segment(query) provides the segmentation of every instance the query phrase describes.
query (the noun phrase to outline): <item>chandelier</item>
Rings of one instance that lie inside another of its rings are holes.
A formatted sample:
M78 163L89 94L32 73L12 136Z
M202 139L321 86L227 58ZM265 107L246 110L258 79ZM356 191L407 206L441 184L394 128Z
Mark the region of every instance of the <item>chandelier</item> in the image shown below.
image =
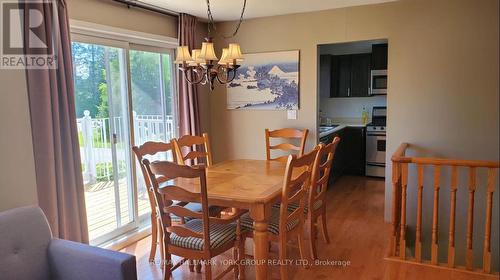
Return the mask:
M222 84L227 84L234 80L243 58L239 44L234 43L230 43L227 48L223 48L220 60L217 57L214 48L212 37L210 37L210 27L212 26L215 31L215 26L210 7L210 1L207 0L208 32L208 36L202 44L201 49L193 49L191 53L188 46L181 46L177 47L176 59L174 63L179 65L179 69L182 73L186 81L191 84L200 84L204 85L208 84L212 91L215 87L216 81ZM231 38L236 35L242 22L247 0L244 0L239 22L232 36L224 38Z

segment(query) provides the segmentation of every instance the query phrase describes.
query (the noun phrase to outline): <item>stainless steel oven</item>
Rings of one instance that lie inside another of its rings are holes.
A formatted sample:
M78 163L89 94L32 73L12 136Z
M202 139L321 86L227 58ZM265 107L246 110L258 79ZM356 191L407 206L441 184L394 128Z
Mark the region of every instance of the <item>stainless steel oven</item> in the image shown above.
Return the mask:
M387 70L372 70L371 73L370 91L370 95L386 95L387 93Z
M366 176L385 177L386 153L386 107L373 107L372 116L372 122L367 126L366 139L366 159L365 174Z
M385 177L386 149L386 135L385 131L377 131L372 129L376 127L367 126L366 145L366 176Z

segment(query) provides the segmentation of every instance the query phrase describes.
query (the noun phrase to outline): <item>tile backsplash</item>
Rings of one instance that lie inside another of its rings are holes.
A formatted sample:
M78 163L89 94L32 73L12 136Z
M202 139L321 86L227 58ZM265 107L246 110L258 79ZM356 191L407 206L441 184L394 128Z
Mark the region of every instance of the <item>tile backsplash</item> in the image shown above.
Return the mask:
M336 119L343 118L361 118L361 114L364 106L368 112L369 118L371 118L372 108L375 106L386 106L387 103L385 95L380 95L378 96L367 97L353 98L321 98L320 100L319 107L325 117Z

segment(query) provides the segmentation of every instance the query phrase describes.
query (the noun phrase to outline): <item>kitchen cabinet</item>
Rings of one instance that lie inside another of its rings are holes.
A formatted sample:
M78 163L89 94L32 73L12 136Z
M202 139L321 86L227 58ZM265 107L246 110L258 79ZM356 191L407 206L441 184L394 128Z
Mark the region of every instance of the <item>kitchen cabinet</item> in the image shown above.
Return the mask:
M331 84L332 60L332 56L330 55L320 55L320 70L319 68L320 74L320 86L319 84L320 97L325 98L326 98L330 97L331 91Z
M375 44L373 45L372 46L371 67L372 70L386 70L388 65L388 44Z
M338 55L332 57L332 76L331 80L332 82L332 86L331 97L349 97L350 93L351 75L351 59L350 55Z
M331 97L369 97L369 82L370 74L371 54L354 54L352 55L338 55L332 56L332 75L330 80L331 84Z
M334 155L331 172L330 173L330 179L332 183L342 176L345 170L344 157L343 153L342 152L342 145L343 147L342 141L344 137L344 130L346 129L343 129L339 131L332 137L332 141L334 137L339 137L341 140L337 146L336 151Z
M327 144L332 143L332 142L335 137L339 137L341 140L337 146L334 156L330 173L330 182L332 183L340 177L344 172L345 168L345 164L343 164L344 158L343 160L342 147L342 140L344 136L343 132L345 128L344 128L320 139L320 142Z
M321 137L320 142L327 144L332 142L335 137L339 137L341 139L336 149L333 160L330 176L330 183L334 182L343 175L350 175L365 176L365 156L366 146L365 141L366 127L352 127L348 126L327 136Z
M365 164L366 146L365 141L366 127L346 127L343 132L343 144L341 148L341 154L342 162L345 166L343 172L344 174L364 176L365 174Z
M365 97L369 96L369 82L370 76L371 54L356 54L351 56L351 80L350 97Z

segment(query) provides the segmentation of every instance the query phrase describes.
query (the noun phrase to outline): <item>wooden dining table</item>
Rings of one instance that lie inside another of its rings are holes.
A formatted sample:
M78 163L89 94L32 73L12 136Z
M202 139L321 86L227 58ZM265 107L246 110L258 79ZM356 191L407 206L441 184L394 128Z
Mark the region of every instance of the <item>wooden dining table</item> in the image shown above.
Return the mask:
M208 201L210 205L214 205L249 210L250 215L254 222L254 231L253 235L254 245L254 252L256 279L267 279L268 273L267 267L269 245L268 244L267 230L272 204L281 201L282 187L286 164L278 161L256 160L239 159L224 161L207 168L207 183ZM199 192L199 180L182 178L174 180L174 184L191 192Z

